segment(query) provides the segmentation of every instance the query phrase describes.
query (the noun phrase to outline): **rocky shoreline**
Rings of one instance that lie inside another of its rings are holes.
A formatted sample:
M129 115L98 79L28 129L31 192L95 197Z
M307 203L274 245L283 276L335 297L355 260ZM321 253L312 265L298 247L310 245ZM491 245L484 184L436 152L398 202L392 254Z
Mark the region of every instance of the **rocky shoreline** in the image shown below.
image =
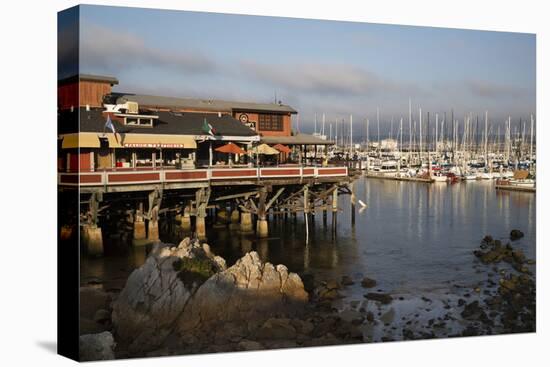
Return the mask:
M455 284L446 291L414 296L376 289L377 280L366 277L356 279L346 275L339 279L317 280L311 276L292 273L283 265L263 263L255 252L249 252L228 269L224 259L213 254L208 245L185 239L177 246L163 244L155 247L143 266L135 270L120 293L103 291L100 283L81 288L81 358L85 360L142 357L348 344L370 342L497 334L535 331L535 278L532 272L534 261L526 259L522 252L487 235L473 255L474 266L487 273L487 280L471 288ZM363 300L346 300L346 288L360 286L364 289ZM522 237L521 231L514 230L509 237L512 241Z

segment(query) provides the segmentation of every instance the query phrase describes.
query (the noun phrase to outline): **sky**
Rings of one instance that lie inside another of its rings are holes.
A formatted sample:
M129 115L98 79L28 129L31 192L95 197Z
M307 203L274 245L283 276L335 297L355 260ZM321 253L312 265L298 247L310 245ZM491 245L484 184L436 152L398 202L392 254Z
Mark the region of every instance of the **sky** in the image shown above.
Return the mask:
M80 72L114 76L121 81L114 91L169 96L263 102L281 101L299 111L301 130L312 129L315 113L319 122L325 113L327 123L352 117L354 122L375 121L378 107L382 125L388 125L393 118L395 126L402 116L407 122L409 97L412 101L414 119L418 119L419 108L433 116L453 110L456 118L461 119L467 114L482 116L487 109L491 121L501 122L510 115L514 121L535 113L536 72L535 61L536 37L530 34L373 24L367 23L208 13L99 6L80 6ZM59 32L63 32L64 23L59 22ZM60 41L60 53L64 46Z

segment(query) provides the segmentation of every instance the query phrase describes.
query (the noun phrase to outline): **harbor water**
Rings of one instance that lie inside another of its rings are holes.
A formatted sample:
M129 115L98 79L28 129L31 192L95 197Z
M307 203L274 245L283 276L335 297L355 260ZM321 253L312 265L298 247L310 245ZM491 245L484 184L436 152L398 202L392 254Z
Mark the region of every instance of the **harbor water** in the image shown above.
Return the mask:
M208 228L208 242L215 253L225 258L229 266L247 252L254 250L258 252L262 260L285 265L292 271L302 274L310 274L317 280L339 279L346 274L359 281L364 275L377 280L379 288L392 293L415 294L446 289L453 283L471 287L486 276L474 268L472 251L478 247L483 236L490 235L497 239L507 240L511 229L519 229L526 235L514 244L530 258L535 258L536 210L536 196L532 193L497 191L492 181L477 181L452 184L442 183L431 184L362 178L355 182L356 197L368 206L361 212L357 204L354 226L351 220L350 195L340 195L336 228L332 227L332 212L328 212L326 224L321 211L317 211L314 220L310 220L309 239L307 244L304 217L300 214L295 217L269 219L269 239L259 239L254 236L242 236L227 229ZM146 256L146 248L130 248L126 251L119 251L100 258L87 258L83 256L81 260L81 279L83 283L98 278L104 283L114 282L113 287L120 287L131 271L142 264ZM173 233L161 233L161 241L178 243Z
M361 328L365 342L405 339L410 329L425 338L467 335L469 324L461 316L464 302L478 301L482 303L497 292L498 279L511 270L510 265L505 263L489 266L483 265L473 254L486 234L507 244L511 229L520 229L525 236L514 242L514 248L521 249L528 258L535 259L536 219L536 195L532 193L496 190L493 181L467 181L454 184L406 182L361 177L355 183L356 197L368 205L362 210L357 206L353 225L349 195L340 195L335 227L331 211L325 219L319 210L310 224L307 243L303 213L289 218L269 218L269 238L262 239L229 231L228 227L207 229L208 242L213 252L225 258L229 267L248 251L257 251L262 260L277 264L283 264L315 285L348 276L354 283L339 289L340 297L332 302L332 308L343 314L373 313L381 322L364 323ZM145 261L150 246L137 247L107 239L106 255L100 258L81 257L81 285L86 286L97 284L106 291L117 293L123 288L130 273ZM365 299L368 292L387 293L394 299L389 306ZM181 240L173 229L160 232L162 242L177 244ZM475 335L501 333L506 329L497 322L491 329L475 331ZM377 282L375 288L365 289L360 283L365 276ZM177 228L177 225L165 225L160 228ZM530 265L530 271L535 272L535 265Z

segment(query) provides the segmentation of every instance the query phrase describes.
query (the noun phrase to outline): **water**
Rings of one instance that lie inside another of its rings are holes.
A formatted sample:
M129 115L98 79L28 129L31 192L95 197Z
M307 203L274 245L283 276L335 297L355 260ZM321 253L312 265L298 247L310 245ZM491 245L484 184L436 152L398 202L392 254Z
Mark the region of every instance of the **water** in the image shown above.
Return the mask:
M229 264L251 249L257 250L261 258L275 264L283 263L292 271L311 274L320 279L337 279L346 274L358 279L367 275L377 280L381 288L397 292L417 292L448 288L450 283L473 284L483 277L472 268L473 258L472 251L478 247L483 236L489 234L496 238L506 239L511 229L521 229L526 236L515 244L523 249L528 257L535 258L535 194L527 193L496 191L492 182L465 182L452 185L444 183L429 184L360 178L356 184L357 198L369 205L364 211L356 214L355 226L351 225L351 213L348 195L340 197L337 231L333 234L330 213L325 227L320 211L311 226L309 244L305 244L305 225L301 214L295 222L291 218L270 223L270 236L267 240L245 239L223 232L214 233L210 242L214 251L227 259Z
M345 274L360 282L364 275L376 279L378 283L377 288L394 294L415 295L447 290L454 286L472 287L487 278L487 274L476 266L472 251L477 248L483 236L487 234L506 240L511 229L520 229L526 236L515 243L530 258L535 258L535 209L536 195L531 193L496 191L492 182L481 181L452 184L441 183L429 184L360 178L355 185L357 197L369 206L360 213L357 207L355 226L351 224L351 212L348 195L340 195L336 231L332 229L332 214L328 213L327 224L323 224L323 214L318 211L309 231L309 244L305 240L305 228L303 216L299 214L296 219L270 219L270 238L258 239L253 236L242 236L224 229L208 229L208 242L215 253L225 258L229 266L248 251L256 250L264 261L286 265L291 271L312 274L316 280L340 279ZM100 278L106 287L121 288L130 272L142 264L146 256L146 248L117 252L99 259L81 258L81 283L92 279ZM357 284L344 290L349 299L360 299L365 290ZM161 239L167 242L177 242L173 238L161 232Z

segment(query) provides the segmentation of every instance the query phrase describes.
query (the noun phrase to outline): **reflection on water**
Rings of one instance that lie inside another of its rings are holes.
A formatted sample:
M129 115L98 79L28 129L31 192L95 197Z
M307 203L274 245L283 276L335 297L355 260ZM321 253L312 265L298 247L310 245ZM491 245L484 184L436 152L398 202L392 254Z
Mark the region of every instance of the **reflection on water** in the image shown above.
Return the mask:
M397 292L408 293L448 288L450 284L472 284L486 277L474 270L472 252L479 244L482 237L487 234L506 239L511 229L521 229L526 236L515 244L531 258L535 258L535 195L531 193L497 191L491 182L465 182L451 185L444 183L426 184L360 178L355 185L357 197L367 203L368 208L361 213L357 213L355 226L351 226L349 196L341 196L336 231L332 229L330 212L326 224L320 211L311 224L309 244L305 243L304 217L270 219L270 238L258 239L253 236L242 236L235 232L209 228L209 243L215 253L225 258L229 266L245 253L255 249L264 261L285 264L291 271L311 273L318 279L337 279L344 275L359 278L364 275L377 279L381 288ZM82 258L82 280L97 277L117 283L124 280L130 271L145 261L146 249L138 248L127 254L92 260ZM168 242L169 236L161 233L161 238Z

